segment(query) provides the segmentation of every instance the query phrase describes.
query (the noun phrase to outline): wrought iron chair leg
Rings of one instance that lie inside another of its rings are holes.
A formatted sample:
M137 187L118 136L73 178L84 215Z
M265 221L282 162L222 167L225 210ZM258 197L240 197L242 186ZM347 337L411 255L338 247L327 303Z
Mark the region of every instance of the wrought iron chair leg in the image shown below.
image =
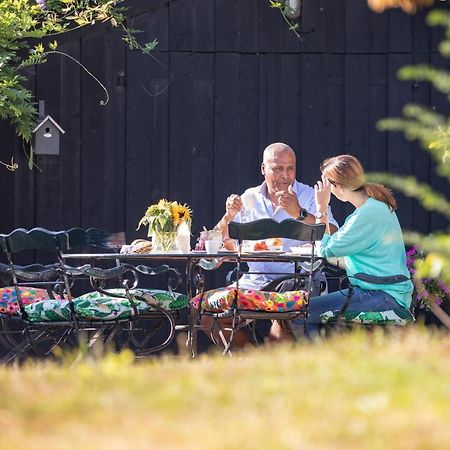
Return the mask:
M159 345L150 349L141 351L142 352L137 353L137 356L141 357L149 355L162 350L166 348L170 343L172 341L175 334L175 328L176 326L175 321L172 315L161 308L158 307L159 312L161 312L167 319L169 323L169 333L165 341ZM154 305L151 306L156 309Z

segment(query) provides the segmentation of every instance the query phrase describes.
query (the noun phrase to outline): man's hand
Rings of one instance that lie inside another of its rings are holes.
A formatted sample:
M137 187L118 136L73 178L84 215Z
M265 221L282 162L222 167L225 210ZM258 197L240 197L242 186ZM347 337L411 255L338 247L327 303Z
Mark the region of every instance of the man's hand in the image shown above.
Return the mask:
M228 221L232 221L237 214L242 208L243 204L242 200L240 196L236 194L232 194L227 198L226 203L226 214Z
M279 191L275 194L278 198L278 203L279 207L283 209L290 215L295 218L299 216L301 209L302 209L298 201L297 196L293 190L292 185L290 185L287 191Z

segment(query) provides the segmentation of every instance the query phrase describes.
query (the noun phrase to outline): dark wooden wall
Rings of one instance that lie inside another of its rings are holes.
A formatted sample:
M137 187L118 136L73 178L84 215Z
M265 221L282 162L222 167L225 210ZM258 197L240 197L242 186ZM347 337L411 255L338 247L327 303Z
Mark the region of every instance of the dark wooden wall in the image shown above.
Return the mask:
M38 156L36 162L40 170L28 171L22 147L8 123L0 122L1 160L6 162L13 154L20 167L13 173L1 168L2 213L0 220L0 232L8 232L17 227L43 226L51 229L97 226L113 231L126 230L128 241L145 234L134 230L147 205L163 197L188 203L194 210L194 235L203 225L210 227L221 217L226 196L261 182L259 166L263 149L273 141L285 141L294 148L298 157L298 179L311 185L319 176L319 164L325 157L346 152L357 155L368 169L415 175L442 190L447 186L436 178L426 154L397 134L379 133L374 126L378 119L399 114L404 103L418 101L448 112L448 103L425 83L399 82L396 77L397 69L405 64L423 62L441 63L436 47L440 33L425 26L423 13L411 17L398 11L377 15L368 10L365 0L304 0L302 28L315 30L299 42L276 11L269 9L265 0L129 0L129 26L144 31L138 37L143 42L157 38L159 42L155 52L148 56L126 49L119 32L105 25L93 27L62 38L60 49L81 61L108 89L110 99L106 107L99 104L104 95L97 84L70 59L50 55L48 63L28 70L29 86L35 90L36 100L45 100L47 110L65 129L59 156ZM414 201L399 196L399 216L404 227L427 232L446 226L443 220L420 209ZM334 203L335 214L341 223L349 211L344 204Z

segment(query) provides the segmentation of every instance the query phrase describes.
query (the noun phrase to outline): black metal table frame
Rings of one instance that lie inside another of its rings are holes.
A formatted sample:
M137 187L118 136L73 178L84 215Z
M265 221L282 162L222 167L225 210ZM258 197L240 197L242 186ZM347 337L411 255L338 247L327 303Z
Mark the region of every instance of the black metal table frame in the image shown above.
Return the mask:
M189 299L203 291L204 287L204 271L216 270L225 263L262 262L291 262L296 264L296 270L300 267L313 263L313 271L323 266L324 259L315 255L302 255L291 253L275 253L255 252L251 253L227 252L222 252L215 254L194 251L186 254L162 254L148 253L144 254L124 253L73 253L61 254L64 260L114 261L118 264L123 261L150 261L185 262L186 288L186 293ZM176 331L188 331L188 346L193 357L197 355L197 346L196 331L203 329L196 319L197 315L188 307L188 324L181 324L176 326Z

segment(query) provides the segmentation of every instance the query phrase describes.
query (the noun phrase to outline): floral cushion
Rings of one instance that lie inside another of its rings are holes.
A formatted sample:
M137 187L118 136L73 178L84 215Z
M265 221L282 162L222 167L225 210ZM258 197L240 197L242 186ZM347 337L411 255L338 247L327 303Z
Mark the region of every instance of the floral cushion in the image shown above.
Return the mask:
M237 307L242 310L252 310L272 312L284 312L297 311L301 310L308 300L308 293L305 291L289 291L281 293L276 292L245 289L238 289L225 287L208 291L198 295L192 299L192 305L198 309L200 305L203 311L214 312L222 312L231 308L237 293Z
M59 299L47 299L32 304L26 305L25 310L30 321L46 322L59 321L69 321L71 316L70 312L70 308L68 300Z
M188 306L188 297L184 294L163 290L138 288L130 290L130 294L132 295L139 312L148 312L153 309L148 303L153 303L169 311L177 310L185 308ZM86 299L103 297L106 295L96 292L91 292L78 297L78 299ZM125 295L124 289L109 289L108 292L119 295Z
M19 304L17 298L15 287L5 287L0 289L0 313L13 315L19 313ZM18 288L21 299L24 306L46 299L50 298L46 289L30 287L20 286Z
M83 295L73 300L74 309L77 318L89 320L115 320L129 318L134 315L134 311L128 299L109 296L96 292L92 292ZM26 288L20 287L20 294L30 321L66 321L71 319L70 306L68 300L50 299L48 293L45 289ZM186 295L162 290L140 289L132 289L131 293L134 297L134 302L139 313L148 313L154 309L146 302L153 302L169 311L176 310L187 307L188 299ZM20 310L14 288L1 288L0 313L16 314ZM125 291L121 289L112 289L108 291L114 294L125 295Z
M82 298L78 298L74 300L74 306L76 317L79 319L96 320L104 320L102 321L125 319L129 318L134 315L134 311L128 299L123 298L100 296L99 293L96 297L94 296ZM147 312L148 308L144 302L136 302L138 311L141 312Z
M389 310L377 312L355 312L347 311L342 316L343 323L356 323L368 325L386 325L390 324L404 326L414 321L415 320L411 313L406 309L401 308L394 310ZM320 315L322 324L326 324L336 322L339 317L339 311L328 311Z

